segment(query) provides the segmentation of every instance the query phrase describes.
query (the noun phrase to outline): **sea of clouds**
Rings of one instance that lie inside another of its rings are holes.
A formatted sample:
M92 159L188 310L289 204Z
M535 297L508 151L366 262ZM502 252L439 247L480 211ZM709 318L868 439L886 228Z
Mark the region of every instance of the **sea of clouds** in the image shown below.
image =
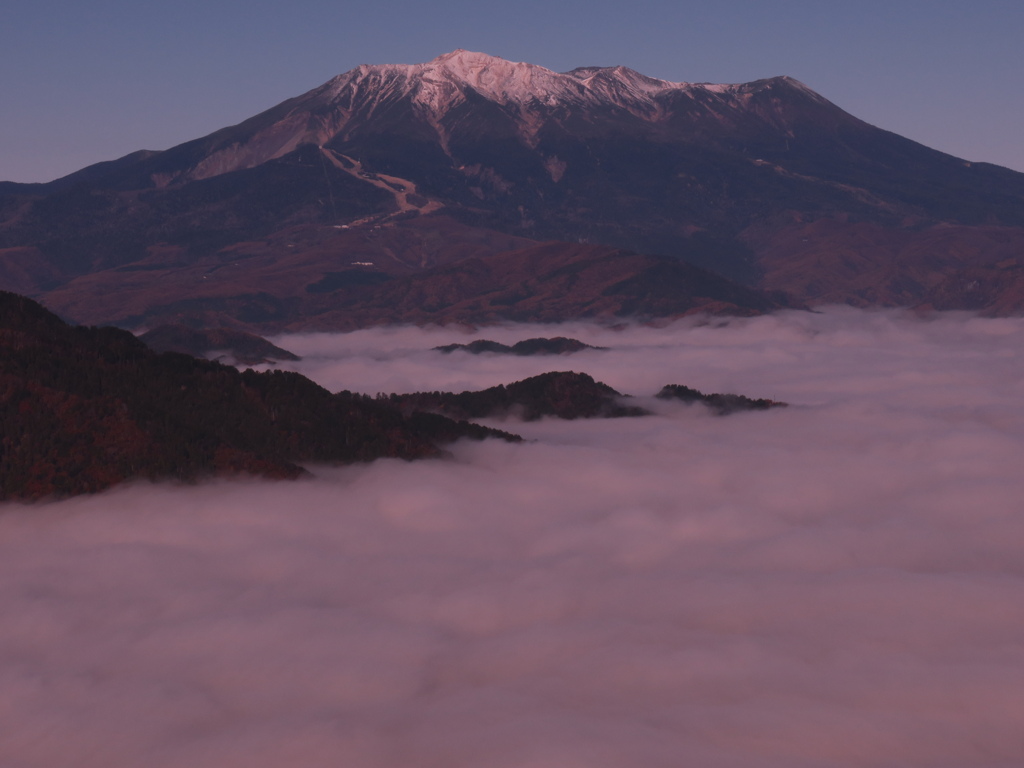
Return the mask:
M294 367L330 388L374 392L477 389L549 370L582 370L658 410L649 418L499 424L529 441L456 443L450 459L314 469L315 479L295 482L217 481L194 487L138 484L57 504L0 506L0 764L8 768L174 767L519 768L839 768L867 766L1016 767L1024 758L1024 320L832 309L750 319L612 328L581 324L483 329L405 328L277 338L275 342L305 357ZM563 357L528 358L431 352L434 345L488 338L509 343L535 336L565 335L610 348ZM715 417L704 408L644 399L668 383L789 401L790 408Z

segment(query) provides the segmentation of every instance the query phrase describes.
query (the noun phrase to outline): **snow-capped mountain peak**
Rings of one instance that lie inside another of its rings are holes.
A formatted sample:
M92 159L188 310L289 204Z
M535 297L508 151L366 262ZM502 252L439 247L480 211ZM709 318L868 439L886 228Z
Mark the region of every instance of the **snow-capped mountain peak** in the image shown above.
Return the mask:
M534 99L543 100L565 89L564 76L540 66L519 62L513 62L486 54L459 49L424 64L409 67L410 86L415 89L417 103L435 104L444 99L437 99L437 89L449 94L452 86L461 92L466 86L493 101L504 104L511 103L521 104Z
M726 122L744 119L751 94L780 84L825 101L804 86L785 77L734 85L675 82L650 77L623 66L588 66L561 73L530 63L514 62L479 52L459 49L419 64L362 65L338 76L318 88L252 119L250 131L243 142L231 141L216 149L187 172L190 179L203 178L254 165L285 155L302 145L347 141L355 133L378 130L416 131L428 126L444 152L450 155L451 140L460 131L478 132L487 120L499 120L505 132L511 126L525 146L534 147L545 126L562 126L578 118L595 125L623 119L651 125L685 114L690 121L701 115L711 121ZM492 112L485 118L476 106L460 113L458 107L483 100L500 107L501 117ZM471 128L463 121L471 113L477 122ZM680 112L680 102L694 102ZM157 183L169 183L170 178L160 177ZM552 177L562 175L556 167Z
M458 49L425 63L412 65L364 65L331 81L328 85L334 99L344 99L352 89L372 85L380 95L410 96L414 102L437 115L464 100L467 88L496 103L521 107L533 104L610 104L646 113L652 111L654 97L669 90L702 88L718 91L727 86L711 86L672 82L649 77L626 67L581 67L566 73L558 73L538 65L510 61L483 53Z

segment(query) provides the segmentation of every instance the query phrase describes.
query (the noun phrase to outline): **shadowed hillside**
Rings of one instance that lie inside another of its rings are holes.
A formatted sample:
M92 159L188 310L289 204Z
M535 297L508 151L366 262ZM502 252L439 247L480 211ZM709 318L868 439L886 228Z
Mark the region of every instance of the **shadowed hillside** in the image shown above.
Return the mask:
M205 476L244 473L290 479L303 474L299 462L345 463L387 457L410 459L443 455L437 444L462 437L513 436L440 417L408 418L390 404L347 392L333 394L297 373L244 371L182 354L154 352L128 332L113 328L71 327L34 302L13 294L0 292L0 499L30 499L98 491L130 478L194 480Z

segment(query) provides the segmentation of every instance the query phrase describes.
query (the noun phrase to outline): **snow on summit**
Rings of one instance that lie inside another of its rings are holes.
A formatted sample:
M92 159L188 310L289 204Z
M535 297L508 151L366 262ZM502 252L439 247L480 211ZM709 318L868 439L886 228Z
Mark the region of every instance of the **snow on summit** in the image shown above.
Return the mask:
M650 114L657 111L656 96L671 90L691 91L699 89L720 92L736 86L714 86L666 81L646 76L625 67L581 67L566 73L558 73L537 65L510 61L483 53L458 49L425 63L412 65L363 65L334 79L326 85L334 99L344 99L355 91L369 86L378 90L377 97L411 96L414 102L437 115L464 100L467 87L498 104L512 104L522 107L537 104L615 105L640 114Z
M319 87L251 119L251 131L242 142L231 138L188 172L190 179L206 178L280 157L307 142L321 147L354 131L366 130L378 117L384 126L398 121L426 123L436 134L442 149L447 153L452 121L445 119L455 107L481 98L498 105L514 123L523 143L532 146L545 123L562 121L568 113L598 114L609 109L645 122L657 122L672 114L680 98L700 100L699 110L715 115L743 108L747 95L767 83L784 80L820 99L813 91L785 77L739 85L694 84L656 79L624 67L580 67L562 74L537 65L510 61L483 53L459 49L419 64L362 65L338 76ZM562 173L557 167L551 171L554 176ZM330 162L345 163L337 156Z

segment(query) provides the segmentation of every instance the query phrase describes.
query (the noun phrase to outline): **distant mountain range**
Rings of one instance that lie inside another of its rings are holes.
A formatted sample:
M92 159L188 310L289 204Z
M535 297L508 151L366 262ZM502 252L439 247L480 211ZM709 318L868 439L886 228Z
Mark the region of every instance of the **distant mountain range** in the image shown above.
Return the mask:
M72 321L139 327L167 323L257 331L348 328L393 322L557 320L573 317L672 316L701 311L751 314L781 307L833 302L971 309L999 315L1024 310L1024 174L946 155L858 120L792 78L779 77L736 85L671 83L619 67L584 67L565 73L460 50L419 65L362 66L239 124L162 152L138 152L46 184L0 183L0 287L33 296Z

